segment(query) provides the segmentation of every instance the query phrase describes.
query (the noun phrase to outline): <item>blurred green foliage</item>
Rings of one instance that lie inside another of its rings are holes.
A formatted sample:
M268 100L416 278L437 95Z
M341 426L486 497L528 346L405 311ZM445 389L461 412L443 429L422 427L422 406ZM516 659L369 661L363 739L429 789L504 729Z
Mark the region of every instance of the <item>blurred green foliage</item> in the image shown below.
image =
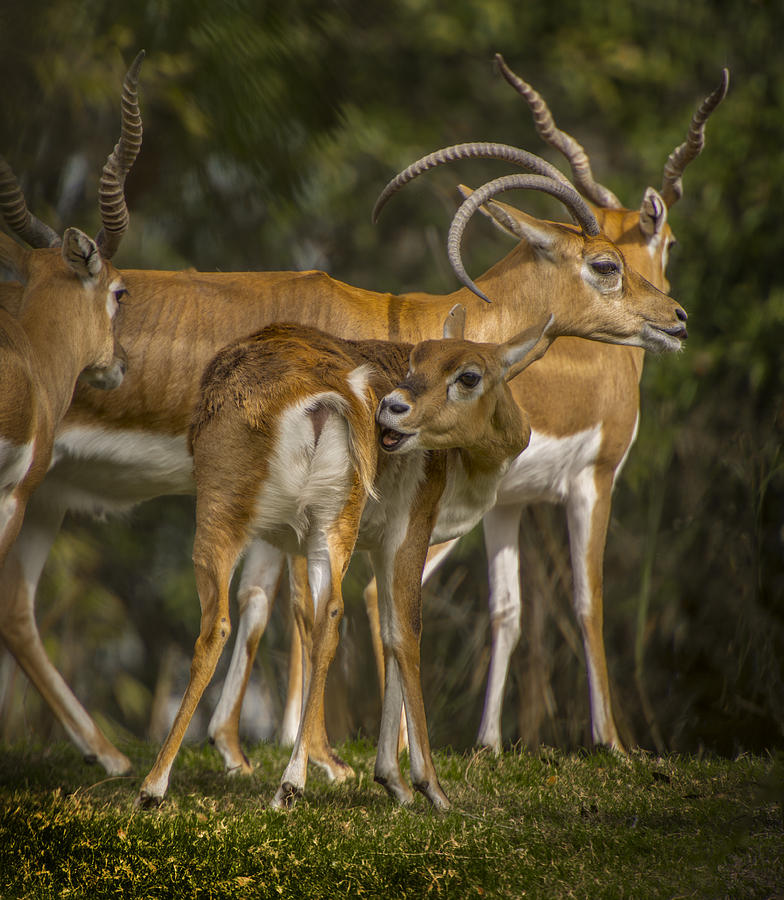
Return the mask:
M131 5L82 0L5 0L0 11L0 148L23 179L30 206L52 225L97 228L97 174L115 138L121 75L139 47L147 50L140 89L145 131L143 151L127 183L132 225L116 258L121 267L320 268L354 284L383 290L452 290L443 246L459 180L475 185L499 172L497 164L476 162L438 171L400 194L375 227L368 220L375 197L392 174L426 151L459 140L503 140L551 156L537 140L526 108L492 68L495 51L543 93L562 128L575 135L590 153L595 174L634 209L648 183L658 187L666 155L682 140L695 105L716 85L722 65L731 67L731 93L709 122L705 152L686 172L683 198L669 217L679 240L668 271L673 293L690 313L690 339L683 355L648 361L643 377L641 429L616 495L606 561L606 640L619 720L628 741L680 750L784 747L784 473L782 469L784 294L780 255L784 244L784 60L775 43L784 31L784 6L762 0L612 0L600 8L584 0L524 4L501 0L391 0L387 3L236 0L141 0ZM48 569L38 611L52 651L86 703L118 727L142 734L161 655L170 641L191 649L199 614L190 571L191 502L164 500L141 508L122 523L69 522ZM568 559L560 510L535 509L526 517L525 638L516 656L505 721L506 737L574 746L589 739L583 658L570 610ZM488 639L482 536L475 532L436 580L426 599L423 674L433 736L438 743L470 744L480 716ZM347 585L346 647L331 680L356 694L340 726L377 733L373 670L358 596L365 569ZM6 676L4 710L5 735L48 728L35 698ZM476 223L466 243L470 272L477 274L508 250L492 229ZM285 616L275 617L261 652L283 682L286 632ZM537 214L559 215L544 202L526 207Z

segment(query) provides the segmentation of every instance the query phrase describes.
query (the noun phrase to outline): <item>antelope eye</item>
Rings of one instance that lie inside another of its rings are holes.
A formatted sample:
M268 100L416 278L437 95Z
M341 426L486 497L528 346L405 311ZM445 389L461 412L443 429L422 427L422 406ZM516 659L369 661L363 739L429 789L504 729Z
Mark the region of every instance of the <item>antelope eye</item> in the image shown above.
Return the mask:
M471 389L477 386L481 380L481 376L477 373L473 372L465 372L456 379L465 387Z
M120 303L123 297L128 294L128 290L124 287L117 289L113 291L113 295L116 301Z
M606 260L597 260L590 263L592 269L598 274L603 276L607 276L619 273L619 266L615 261L604 259Z

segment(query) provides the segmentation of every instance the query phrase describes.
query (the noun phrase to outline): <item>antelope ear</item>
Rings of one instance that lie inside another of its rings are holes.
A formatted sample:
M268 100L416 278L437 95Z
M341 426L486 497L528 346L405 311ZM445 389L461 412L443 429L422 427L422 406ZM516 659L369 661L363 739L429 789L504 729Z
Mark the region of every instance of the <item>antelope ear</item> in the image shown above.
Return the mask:
M0 272L4 273L9 279L25 284L28 278L28 259L30 251L9 236L0 231Z
M466 307L460 304L456 304L452 308L445 319L443 329L443 337L446 339L463 339L464 335L466 314Z
M96 278L101 271L104 264L96 242L79 229L71 227L65 230L63 238L62 255L65 262L80 278L89 279Z
M648 242L661 235L667 221L667 207L661 195L652 187L647 187L640 209L640 227Z
M500 359L505 380L508 381L514 377L543 355L555 338L552 328L555 316L551 314L546 321L542 322L527 329L505 343L499 346Z

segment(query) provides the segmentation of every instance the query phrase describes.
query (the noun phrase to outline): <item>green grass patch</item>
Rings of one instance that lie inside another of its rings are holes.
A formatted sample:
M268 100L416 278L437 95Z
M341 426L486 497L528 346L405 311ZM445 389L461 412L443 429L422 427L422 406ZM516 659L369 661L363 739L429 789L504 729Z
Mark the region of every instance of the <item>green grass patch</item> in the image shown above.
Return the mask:
M0 747L0 896L12 898L81 897L450 897L771 897L784 893L784 764L781 759L743 756L735 760L670 756L662 759L640 752L624 758L602 751L567 754L549 750L454 754L443 750L434 756L442 783L454 806L448 814L436 814L420 796L410 808L397 808L372 780L374 746L362 741L344 744L339 751L358 773L353 782L336 787L312 770L304 799L288 814L266 809L289 754L280 748L263 744L249 754L256 769L251 777L227 777L210 748L183 749L175 765L167 801L156 811L139 811L132 805L142 777L153 761L155 749L141 743L122 748L135 760L137 775L110 779L84 764L69 744L42 748Z

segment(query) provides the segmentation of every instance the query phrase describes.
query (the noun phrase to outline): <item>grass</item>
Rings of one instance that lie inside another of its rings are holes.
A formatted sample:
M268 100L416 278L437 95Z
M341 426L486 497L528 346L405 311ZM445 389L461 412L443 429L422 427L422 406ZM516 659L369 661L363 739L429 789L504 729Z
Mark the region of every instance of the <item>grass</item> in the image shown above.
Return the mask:
M772 897L784 895L784 762L779 758L741 756L736 760L671 756L659 758L640 752L625 758L603 751L566 754L549 750L436 754L436 767L455 808L447 814L435 814L420 796L411 808L396 808L372 779L374 746L359 740L339 748L358 773L355 782L333 786L313 771L304 798L290 814L266 809L288 755L273 745L260 745L250 755L256 767L252 778L227 778L210 748L184 748L177 760L166 804L156 811L137 811L132 804L143 773L152 763L155 748L138 743L125 748L141 773L127 778L105 778L65 743L46 748L0 747L0 896L11 898L82 897L448 897Z

